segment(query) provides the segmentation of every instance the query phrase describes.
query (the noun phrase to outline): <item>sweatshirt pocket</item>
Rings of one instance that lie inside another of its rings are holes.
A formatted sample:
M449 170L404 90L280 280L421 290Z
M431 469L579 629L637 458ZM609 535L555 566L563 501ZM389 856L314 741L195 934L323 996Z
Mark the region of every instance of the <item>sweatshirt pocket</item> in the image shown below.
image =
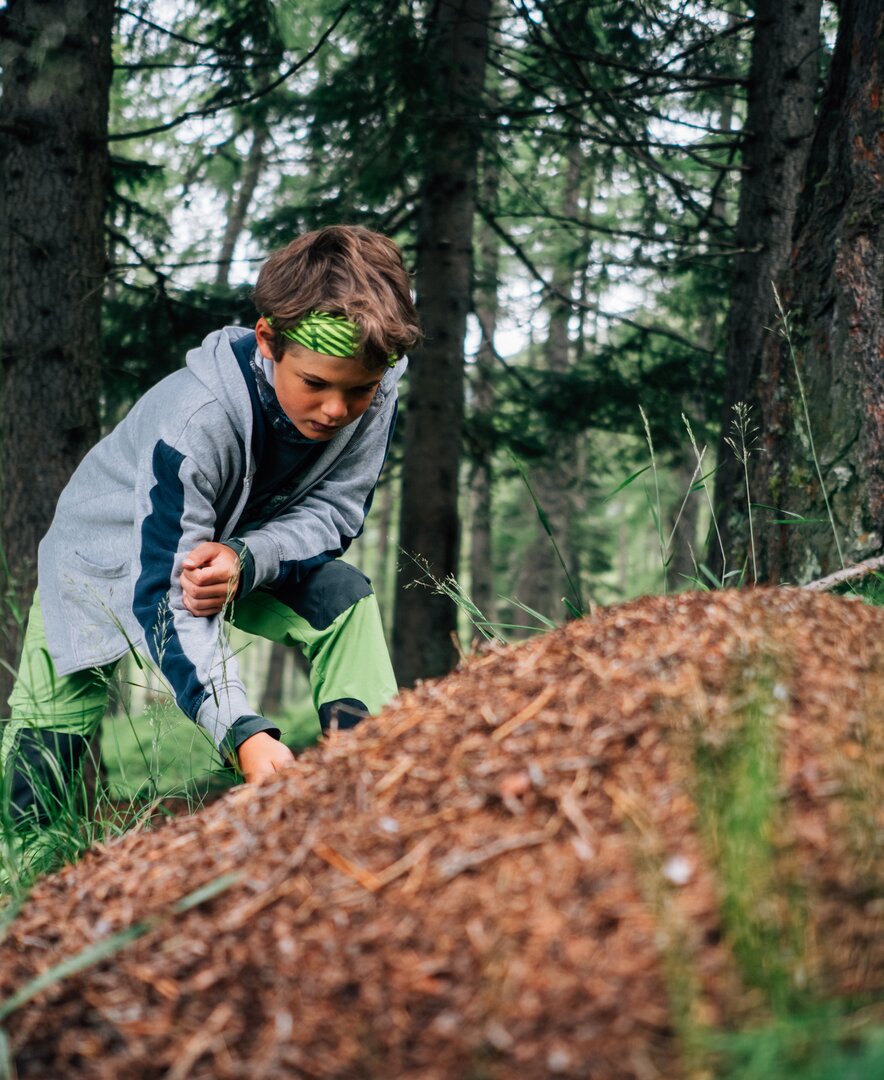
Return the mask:
M130 560L109 566L96 563L75 550L72 554L74 563L77 564L77 568L88 577L113 578L121 577L129 572L131 565Z
M131 606L130 561L102 566L74 550L70 553L67 570L60 574L60 597L67 622L67 632L74 656L79 663L85 666L106 662L109 656L122 654L130 643L125 629L131 621Z

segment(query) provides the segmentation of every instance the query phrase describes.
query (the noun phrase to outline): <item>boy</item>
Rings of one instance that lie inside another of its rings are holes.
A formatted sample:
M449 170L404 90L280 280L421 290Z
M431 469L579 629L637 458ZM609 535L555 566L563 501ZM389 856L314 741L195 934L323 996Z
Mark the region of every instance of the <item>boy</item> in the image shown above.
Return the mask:
M397 691L370 582L338 558L359 534L390 444L404 353L420 336L400 251L392 242L363 228L337 226L307 234L271 256L259 274L253 298L260 313L254 332L230 326L211 335L186 357L186 366L150 389L119 425L84 458L60 498L54 520L39 549L38 583L1 750L6 791L17 830L45 824L61 804L106 707L108 676L130 647L149 653L169 682L179 707L208 733L228 764L238 764L248 783L294 763L274 724L250 707L226 638L224 617L248 632L303 649L311 663L311 688L323 727L348 727L382 707Z

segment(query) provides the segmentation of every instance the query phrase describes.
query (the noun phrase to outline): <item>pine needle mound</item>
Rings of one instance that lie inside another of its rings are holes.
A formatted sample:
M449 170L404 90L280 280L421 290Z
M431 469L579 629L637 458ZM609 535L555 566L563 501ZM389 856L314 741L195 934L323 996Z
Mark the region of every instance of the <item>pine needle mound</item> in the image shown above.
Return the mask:
M487 651L450 676L405 693L383 716L302 755L297 771L256 788L239 788L199 814L94 850L80 864L40 883L0 946L0 998L7 998L40 972L133 926L130 940L111 955L57 981L10 1015L5 1026L20 1078L422 1078L671 1078L697 1074L705 1032L761 1023L791 1002L880 1002L884 973L881 835L884 752L884 609L796 590L748 590L647 598L609 609L524 644Z

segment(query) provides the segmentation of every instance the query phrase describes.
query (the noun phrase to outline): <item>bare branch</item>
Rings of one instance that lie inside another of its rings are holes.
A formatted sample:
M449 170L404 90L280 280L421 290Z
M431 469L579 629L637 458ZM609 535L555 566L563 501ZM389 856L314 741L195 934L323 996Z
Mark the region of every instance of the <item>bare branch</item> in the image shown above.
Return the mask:
M868 559L849 567L845 568L823 578L809 583L800 587L809 591L826 591L848 581L853 581L884 569L884 555Z

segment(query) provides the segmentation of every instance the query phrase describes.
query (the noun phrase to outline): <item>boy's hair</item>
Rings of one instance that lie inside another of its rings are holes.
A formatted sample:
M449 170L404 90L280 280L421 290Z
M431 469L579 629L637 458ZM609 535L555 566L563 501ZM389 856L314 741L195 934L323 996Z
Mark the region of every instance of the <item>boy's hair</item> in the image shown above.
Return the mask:
M272 320L273 356L280 360L288 343L282 332L297 325L309 312L320 311L344 317L360 329L358 357L368 368L386 366L391 356L400 357L420 339L419 320L411 297L409 278L398 246L386 237L360 226L329 226L303 235L270 256L260 271L253 295L258 311Z

